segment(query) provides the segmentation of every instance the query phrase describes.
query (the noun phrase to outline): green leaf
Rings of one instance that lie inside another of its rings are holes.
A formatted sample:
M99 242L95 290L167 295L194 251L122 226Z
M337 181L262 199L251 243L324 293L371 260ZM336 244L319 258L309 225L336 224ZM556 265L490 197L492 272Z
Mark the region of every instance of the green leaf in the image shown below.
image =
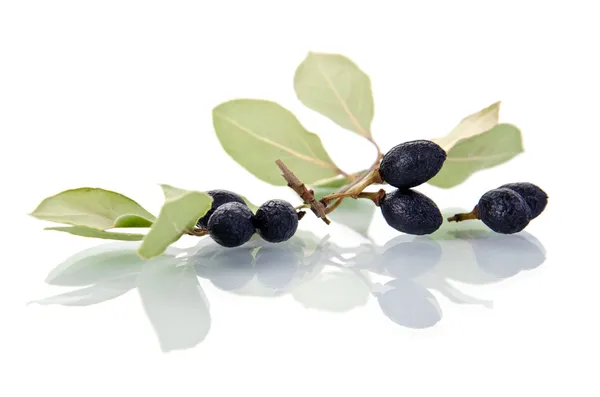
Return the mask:
M500 124L485 133L459 141L449 152L443 167L437 175L428 182L432 185L443 188L451 188L465 181L474 173L481 170L493 167L508 161L523 151L521 132L518 128L510 124Z
M45 199L38 206L30 215L38 219L59 223L81 226L102 230L113 228L136 227L150 227L155 219L155 217L133 200L118 193L98 188L79 188L77 189L67 190Z
M492 129L498 124L499 118L500 101L499 101L485 108L462 119L456 127L446 136L433 139L431 139L448 152L451 148L461 140L481 134Z
M165 202L161 210L157 219L148 233L144 238L138 250L138 254L143 258L148 259L162 254L169 246L180 238L186 230L195 227L197 220L207 213L212 204L212 198L204 192L188 191L167 185L161 185L165 196Z
M305 129L290 111L271 101L248 99L236 99L221 104L213 109L213 125L218 138L225 151L244 168L261 180L274 185L283 186L287 185L274 161L280 159L305 183L309 184L338 175L340 171L326 152L319 137Z
M298 99L307 107L324 115L340 126L356 133L368 139L372 138L370 129L374 114L374 104L370 79L356 64L346 57L336 54L309 52L307 56L297 69L294 78L294 86Z
M122 233L116 232L110 232L91 228L84 226L66 226L64 227L49 227L44 230L50 230L66 232L75 235L86 237L105 239L113 240L132 241L139 241L145 238L143 234Z
M244 201L249 209L255 214L259 207L248 200L245 196L241 196Z
M358 199L346 198L333 212L328 215L329 218L334 221L342 224L351 228L364 236L368 236L368 230L374 216L377 207L369 200L363 199ZM320 199L324 196L336 192L336 189L322 188L314 188L316 199Z

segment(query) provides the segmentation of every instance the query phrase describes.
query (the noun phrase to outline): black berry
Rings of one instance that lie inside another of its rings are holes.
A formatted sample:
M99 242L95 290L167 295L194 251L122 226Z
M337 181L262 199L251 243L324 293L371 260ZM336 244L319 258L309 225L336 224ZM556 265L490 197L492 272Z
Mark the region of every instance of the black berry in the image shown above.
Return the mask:
M518 183L511 183L503 185L499 188L507 188L513 190L524 198L531 211L531 219L535 218L542 213L546 206L548 201L548 196L542 189L532 183L524 182L520 182Z
M224 204L232 202L235 202L246 205L245 204L244 200L237 194L233 192L220 189L215 190L211 190L206 193L213 198L211 209L201 218L197 221L197 227L202 228L206 228L211 215L214 213L217 208Z
M250 209L245 205L238 202L229 202L218 207L210 217L207 227L210 235L216 243L226 247L234 247L242 245L250 240L255 231L253 223L253 215Z
M273 199L266 202L259 207L254 218L256 230L263 239L269 242L276 243L285 241L291 238L296 232L298 225L298 215L295 208L291 204L286 201L277 199Z
M429 198L423 194L412 190L404 191L399 189L385 195L381 201L380 206L383 216L387 223L392 227L397 230L408 234L419 235L431 234L441 226L443 219L440 211L436 204Z
M405 189L414 187L423 184L435 176L441 169L446 159L447 154L440 146L433 142L426 140L416 140L397 145L387 152L381 160L379 171L382 178L385 182L395 187Z
M511 234L519 232L528 225L531 218L531 211L524 198L513 190L505 188L499 188L486 192L480 199L477 206L477 211L479 219L491 229L496 232L504 234Z

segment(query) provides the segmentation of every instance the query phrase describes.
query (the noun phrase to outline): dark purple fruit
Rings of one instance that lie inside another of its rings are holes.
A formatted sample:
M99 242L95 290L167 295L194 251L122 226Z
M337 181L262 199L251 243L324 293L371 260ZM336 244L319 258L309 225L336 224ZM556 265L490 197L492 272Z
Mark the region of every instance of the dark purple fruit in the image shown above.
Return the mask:
M211 190L206 193L213 198L211 209L201 218L197 221L197 227L205 229L211 216L217 208L226 203L235 202L246 205L242 197L235 193L227 190L218 189L216 190Z
M254 218L255 225L257 233L265 240L269 242L276 243L282 242L291 238L296 232L298 225L298 215L295 208L287 201L277 199L273 199L266 202L259 207Z
M423 194L416 191L410 190L404 191L399 189L385 195L381 201L380 206L383 216L387 223L396 230L409 234L416 235L421 235L430 234L436 231L441 225L443 221L442 215L436 204L429 198Z
M388 151L383 157L380 164L379 172L383 180L390 185L402 189L408 189L422 184L428 181L436 175L441 169L446 159L447 155L445 151L438 145L432 141L424 140L416 140L397 145Z
M253 215L250 209L244 204L237 202L230 202L222 205L214 211L209 220L207 227L210 235L216 243L226 247L234 247L242 245L250 240L255 231L253 221Z
M510 183L502 186L499 188L507 188L513 190L524 198L531 211L531 219L535 218L542 213L546 206L548 201L548 196L542 189L532 183L524 182L520 182L518 183Z
M531 218L531 211L524 198L513 190L506 188L498 188L487 192L481 197L477 206L477 213L480 220L496 233L511 234L519 232L525 228L529 223Z

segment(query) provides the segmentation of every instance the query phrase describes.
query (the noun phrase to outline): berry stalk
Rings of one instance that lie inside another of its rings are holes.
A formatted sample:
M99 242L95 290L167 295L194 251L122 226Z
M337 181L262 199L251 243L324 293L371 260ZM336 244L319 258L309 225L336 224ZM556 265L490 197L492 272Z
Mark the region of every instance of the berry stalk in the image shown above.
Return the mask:
M475 220L480 219L479 216L478 206L475 206L475 207L471 212L467 213L460 213L446 219L450 222L459 222L469 220Z

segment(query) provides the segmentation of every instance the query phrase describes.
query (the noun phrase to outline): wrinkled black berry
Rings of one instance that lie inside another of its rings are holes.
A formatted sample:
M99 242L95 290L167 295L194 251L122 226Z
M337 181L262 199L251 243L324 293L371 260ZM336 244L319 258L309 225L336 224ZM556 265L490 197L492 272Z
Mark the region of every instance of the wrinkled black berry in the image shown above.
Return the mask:
M211 215L212 215L217 208L226 203L233 202L237 202L241 204L245 204L244 200L237 194L233 192L220 189L215 190L211 190L206 193L213 198L211 209L201 218L197 221L197 227L202 228L206 228Z
M298 216L296 210L291 204L286 201L277 199L273 199L266 202L259 207L254 218L255 226L258 233L263 239L269 242L276 243L285 241L291 238L296 232L298 225Z
M398 189L386 195L381 202L380 207L384 218L389 225L397 230L408 234L419 235L431 234L441 226L443 219L440 211L436 204L429 198L423 194L412 190L403 191Z
M416 140L397 145L388 151L381 160L379 171L383 180L394 187L405 189L414 187L423 184L435 176L441 169L446 159L447 154L440 146L433 142L426 140Z
M250 209L245 205L238 202L230 202L222 205L216 209L209 219L207 227L210 235L216 243L226 247L232 247L239 246L250 240L255 231L253 223L253 215Z
M546 206L548 201L548 196L542 189L532 183L524 182L520 182L518 183L511 183L503 185L499 188L507 188L516 192L524 198L531 211L531 219L535 218L542 213Z
M529 207L522 196L510 189L504 188L499 188L486 192L480 199L477 208L479 219L491 229L496 232L506 234L510 234L520 232L528 225L531 218L531 211Z

